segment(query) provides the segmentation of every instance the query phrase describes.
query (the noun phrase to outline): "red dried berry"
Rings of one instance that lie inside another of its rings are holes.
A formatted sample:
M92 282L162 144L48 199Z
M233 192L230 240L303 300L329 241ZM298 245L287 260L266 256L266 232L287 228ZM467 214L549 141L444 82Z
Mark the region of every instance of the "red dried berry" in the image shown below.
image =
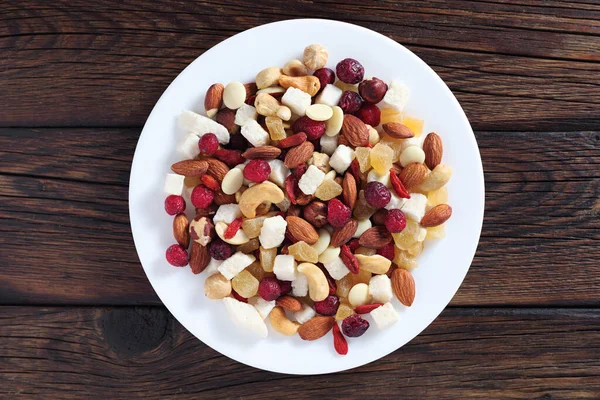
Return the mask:
M390 172L390 181L395 192L396 192L397 197L410 199L410 194L406 188L405 189L404 185L397 174L395 173L393 169L391 169Z
M165 210L169 215L176 215L185 211L186 207L186 202L182 196L174 195L169 195L165 200L164 204Z
M401 210L397 209L392 209L388 211L385 220L385 225L390 233L397 233L402 231L406 226L406 219L404 214Z
M373 310L383 305L384 304L378 303L374 303L372 304L367 304L358 306L353 310L358 314L365 314L369 313Z
M356 253L355 252L360 246L359 240L357 239L351 239L347 244L348 247L352 253Z
M358 161L359 160L355 158L351 163L349 168L350 172L355 179L356 182L360 182L361 178L360 169L360 165Z
M237 218L229 224L223 235L225 239L232 239L237 233L241 227L242 225L243 220L241 217Z
M389 202L391 198L391 194L388 188L382 183L377 181L367 183L365 187L364 193L367 203L376 208L384 208Z
M329 295L328 297L321 301L314 302L314 306L317 313L330 316L335 315L337 312L340 302L338 297L333 295Z
M337 323L338 322L336 322L333 327L334 349L335 347L336 352L341 355L346 355L348 352L348 345L347 341L344 336L343 336Z
M269 301L276 300L281 294L281 288L279 283L276 278L270 277L264 277L259 284L258 293L264 300Z
M278 147L282 149L293 147L294 147L306 141L307 137L306 133L302 132L298 132L288 137L283 139L278 143Z
M359 264L357 259L350 249L347 245L341 245L340 257L344 263L351 273L355 274L359 274Z
M291 174L289 175L288 175L285 181L285 187L286 193L292 204L297 204L296 195L296 190L298 183L298 179L295 175Z
M339 101L338 106L342 109L345 114L352 114L356 112L360 109L363 104L363 100L358 93L351 91L344 91Z
M391 261L393 261L395 256L395 246L394 242L390 242L390 243L381 248L377 250L377 254L382 256L386 258Z
M357 314L346 317L342 323L342 330L345 335L349 337L360 337L366 332L370 325L368 321L365 320Z
M178 267L182 267L188 265L188 253L186 249L182 246L178 244L174 244L169 247L166 251L166 260L172 265Z
M236 291L232 289L231 293L232 297L239 301L244 303L248 303L248 299L243 297L236 292Z
M206 133L199 139L198 145L200 152L205 154L210 155L214 154L217 150L219 146L218 139L214 133Z
M226 164L230 167L234 167L237 165L242 164L246 161L242 154L242 150L218 149L214 154L215 157Z
M295 133L304 132L306 135L308 140L316 140L322 137L325 132L325 122L321 121L315 121L311 119L307 116L302 116L295 121L292 128Z
M328 84L333 84L335 80L335 75L334 71L329 68L324 67L317 70L312 74L317 77L319 80L321 89L325 87Z
M339 79L343 82L351 84L355 84L361 82L364 76L364 68L357 60L350 58L346 58L338 63L336 67L336 73Z
M383 81L375 77L369 80L365 80L359 84L359 93L364 100L364 101L375 104L381 101L385 95L388 89L388 85Z
M307 171L308 167L306 164L301 164L297 166L294 171L294 174L298 180L303 176L306 171Z
M227 143L227 148L236 150L245 151L247 150L249 146L249 142L244 138L244 136L238 133L239 134L234 134L230 136L230 140L228 144Z
M210 256L216 260L222 261L227 259L232 256L234 250L232 246L219 239L217 239L212 241L209 245L209 252Z
M249 180L257 183L261 183L268 179L271 173L271 168L268 162L264 160L251 160L244 168L243 174L245 178Z
M341 227L345 225L349 221L351 217L351 209L340 201L339 199L335 198L328 202L327 219L330 224L335 227Z
M203 185L197 185L193 190L191 196L191 201L193 205L197 208L205 209L210 206L214 199L214 192Z
M380 124L380 120L381 112L378 106L374 104L364 103L360 109L354 114L357 117L365 123L373 127L375 127Z
M279 285L280 287L281 295L285 295L291 292L292 288L291 281L282 281L278 280Z
M203 184L210 189L214 191L220 190L221 187L218 182L215 178L207 174L203 174L200 179L202 183Z

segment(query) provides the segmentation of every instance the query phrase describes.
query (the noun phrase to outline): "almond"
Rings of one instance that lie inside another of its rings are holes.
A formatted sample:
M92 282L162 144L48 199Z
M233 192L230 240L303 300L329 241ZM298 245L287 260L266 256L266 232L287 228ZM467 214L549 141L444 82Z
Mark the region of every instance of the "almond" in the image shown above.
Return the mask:
M390 122L382 125L383 130L390 136L397 139L405 139L414 137L414 132L407 126L403 124L395 122Z
M286 89L292 87L302 90L304 92L308 93L311 97L316 95L320 89L320 81L318 77L314 76L302 76L296 77L281 75L279 78L279 85Z
M343 194L344 203L348 205L352 209L353 209L357 199L358 194L357 189L356 181L354 177L350 172L346 172L343 179L342 186L343 190L342 194Z
M194 274L198 274L202 272L207 267L209 263L211 258L207 247L201 245L193 241L190 253L189 265L191 269Z
M409 307L413 304L415 296L415 283L413 278L409 271L405 269L401 268L396 268L392 273L391 277L392 287L393 291L395 295L402 304Z
M369 131L367 127L363 121L356 117L349 114L345 114L342 126L342 132L345 137L351 145L356 147L363 146L368 146L369 140Z
M215 118L218 123L222 125L227 129L230 134L233 134L237 132L239 128L239 126L235 124L235 116L236 112L227 108L221 108L216 114Z
M285 295L280 297L276 300L276 305L281 307L286 310L293 312L301 311L302 307L302 303L296 298L288 295Z
M424 179L427 173L427 169L423 164L415 163L408 164L400 173L399 177L403 184L406 189L409 190L415 187L421 183Z
M314 150L314 145L310 142L306 141L297 146L290 149L287 153L284 162L285 166L289 168L296 168L297 166L306 162L311 158Z
M281 153L281 149L273 146L262 146L258 147L250 148L241 155L247 159L252 159L271 160L277 158Z
M185 214L181 213L181 214L176 215L173 221L173 234L176 241L182 246L186 248L189 246L190 240L189 227L189 223L188 219Z
M294 238L298 241L303 241L310 245L315 244L319 238L319 236L317 232L313 226L305 220L299 217L291 216L286 217L287 227L288 230Z
M442 141L440 136L433 132L428 134L423 143L423 150L425 154L425 163L430 170L432 170L441 163L443 151L443 146Z
M337 228L332 232L330 242L330 246L335 247L339 247L343 245L349 241L356 232L358 227L358 223L355 219L350 219L342 228Z
M171 166L171 170L176 173L187 177L200 176L204 174L207 170L209 166L208 162L201 160L186 160L175 163Z
M420 221L420 225L424 227L434 227L442 224L450 218L452 214L452 208L447 204L440 204L428 210Z
M222 107L224 87L221 83L215 83L208 88L205 98L204 103L205 110L208 117L213 117L218 111Z
M204 160L209 164L209 167L207 173L212 176L213 176L220 184L227 173L231 169L223 162L214 158L208 158Z
M334 317L328 316L317 316L307 321L299 327L298 332L299 336L304 340L312 341L318 339L322 337L330 331L335 323Z
M392 241L392 237L389 232L385 226L375 226L368 229L363 233L359 239L359 244L364 247L371 249L379 249L384 247Z
M340 145L351 146L350 142L348 140L343 133L338 136L338 146Z
M214 203L219 206L222 205L227 204L231 204L236 203L236 199L234 194L230 195L228 195L224 193L220 190L216 191L214 191Z

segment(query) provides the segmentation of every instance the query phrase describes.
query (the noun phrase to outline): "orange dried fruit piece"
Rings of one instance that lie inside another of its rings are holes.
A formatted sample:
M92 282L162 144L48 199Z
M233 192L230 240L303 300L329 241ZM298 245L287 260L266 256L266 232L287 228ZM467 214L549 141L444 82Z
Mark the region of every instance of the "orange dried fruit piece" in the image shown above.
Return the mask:
M402 123L403 119L402 114L397 110L393 108L387 107L385 107L381 109L380 120L380 124L382 125L386 123L393 122Z
M362 283L369 284L369 282L372 276L372 273L363 269L360 269L358 274L351 274L347 275L350 276L353 282L353 286L355 284Z
M370 155L371 149L367 147L357 147L355 150L356 160L357 158L359 165L361 173L362 172L366 172L371 168Z
M422 242L416 242L411 245L407 250L407 253L412 256L416 257L416 256L420 255L423 250L424 246L424 242L420 241Z
M306 262L314 263L318 262L318 256L317 252L314 248L303 241L300 241L288 247L288 254L293 256L296 260L301 262L305 261Z
M266 249L261 246L259 250L260 252L260 259L261 265L265 272L272 272L274 265L274 261L277 254L277 248Z
M354 309L347 303L341 303L338 308L337 312L335 316L336 321L341 321L350 316L355 314Z
M373 148L370 153L370 159L371 165L376 172L380 175L384 175L389 171L392 166L392 162L395 152L391 147L384 143L379 142Z
M404 116L403 119L403 124L412 130L416 137L419 137L423 132L423 130L424 120L409 116Z
M282 119L277 117L271 116L265 117L265 122L270 135L271 140L276 141L281 140L286 138L286 135Z
M243 270L232 279L232 288L241 296L245 298L249 298L255 296L258 291L259 283L258 279L253 276L249 271Z
M383 134L380 144L384 144L390 147L393 151L392 162L398 162L400 155L403 150L403 144L405 139L399 139L393 138L386 134Z
M241 227L244 232L250 238L257 238L260 234L263 223L266 218L267 217L261 216L254 218L249 218L244 220Z
M440 204L448 204L448 192L447 187L444 186L436 190L432 191L427 194L427 207L432 208Z

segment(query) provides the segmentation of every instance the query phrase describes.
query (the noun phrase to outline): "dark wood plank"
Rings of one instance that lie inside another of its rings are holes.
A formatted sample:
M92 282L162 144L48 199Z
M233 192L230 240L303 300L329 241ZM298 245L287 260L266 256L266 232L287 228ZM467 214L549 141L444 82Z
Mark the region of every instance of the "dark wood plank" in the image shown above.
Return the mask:
M127 205L128 170L138 133L137 129L113 129L95 130L81 129L0 129L0 212L0 236L3 250L0 256L3 272L0 276L0 303L10 304L159 304L158 300L147 281L136 255L130 233ZM600 286L600 167L600 134L596 132L562 133L478 132L477 136L483 158L486 177L486 215L479 250L467 278L452 303L456 306L479 305L598 305L600 300L591 288Z
M153 105L171 80L191 61L210 47L238 32L258 25L287 18L314 17L331 18L358 24L376 30L409 47L431 65L453 89L475 128L514 131L523 129L539 131L597 129L600 123L597 111L600 101L600 6L597 2L523 1L514 4L494 1L380 1L376 3L360 1L315 3L300 1L281 2L272 0L261 1L258 13L255 2L246 0L233 3L139 0L123 3L104 0L95 2L93 7L82 1L56 1L51 8L39 0L0 3L0 43L4 56L0 60L0 84L3 88L0 126L139 126L144 122Z
M105 398L108 392L111 399L132 398L273 399L286 398L291 392L296 399L332 398L341 399L378 397L384 399L401 398L470 399L597 399L600 395L600 314L597 310L543 309L508 310L458 309L446 310L432 325L405 347L371 364L333 376L325 375L311 377L309 386L306 377L276 374L247 367L220 355L193 337L162 308L51 308L1 307L0 312L0 396L32 398Z

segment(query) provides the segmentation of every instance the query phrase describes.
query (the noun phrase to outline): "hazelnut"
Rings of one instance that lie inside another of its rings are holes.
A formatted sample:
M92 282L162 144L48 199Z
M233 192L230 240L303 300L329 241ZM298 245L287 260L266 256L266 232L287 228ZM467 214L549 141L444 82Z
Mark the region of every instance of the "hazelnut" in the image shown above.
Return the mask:
M313 201L304 208L303 214L304 218L316 228L321 228L327 224L327 206L325 203L318 201Z
M202 217L196 216L191 222L189 227L192 240L203 246L207 246L211 241L214 234L214 226L210 219L206 217Z
M313 44L306 47L304 51L303 58L303 62L309 69L313 70L317 70L325 66L327 62L328 58L328 53L326 49L322 46L318 44Z
M371 220L373 225L377 225L380 226L385 224L385 219L387 215L388 211L389 210L383 209L379 209L372 215Z
M367 80L362 81L359 85L359 93L365 102L376 104L381 101L385 95L388 89L388 85L383 81L375 77L374 78Z

